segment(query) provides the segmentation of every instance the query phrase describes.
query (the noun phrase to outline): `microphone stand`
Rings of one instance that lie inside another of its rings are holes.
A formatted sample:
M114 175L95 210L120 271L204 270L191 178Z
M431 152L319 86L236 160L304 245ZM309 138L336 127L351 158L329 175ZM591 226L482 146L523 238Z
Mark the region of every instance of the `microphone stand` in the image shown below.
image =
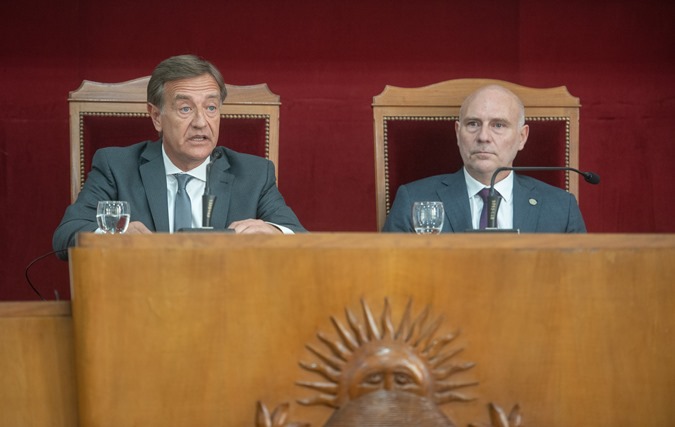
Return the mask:
M212 229L211 223L211 219L216 198L216 195L211 194L210 187L210 174L213 160L207 164L206 169L206 181L204 193L202 197L202 228L207 229Z
M497 213L501 199L501 197L496 197L496 192L494 187L496 178L499 172L507 170L518 171L562 171L566 170L575 172L583 176L585 181L594 184L598 184L600 181L600 177L596 174L592 172L584 172L571 167L539 167L535 166L527 167L511 167L500 167L496 169L492 175L490 183L490 189L488 197L488 218L487 229L492 230L496 230Z
M216 195L211 194L210 182L211 180L211 170L213 163L224 155L221 149L223 147L216 147L213 151L209 162L206 167L206 180L204 192L202 199L202 227L194 228L183 228L176 231L183 232L205 232L216 231L211 224L211 220L216 199ZM232 230L224 229L217 231L221 232L232 232Z

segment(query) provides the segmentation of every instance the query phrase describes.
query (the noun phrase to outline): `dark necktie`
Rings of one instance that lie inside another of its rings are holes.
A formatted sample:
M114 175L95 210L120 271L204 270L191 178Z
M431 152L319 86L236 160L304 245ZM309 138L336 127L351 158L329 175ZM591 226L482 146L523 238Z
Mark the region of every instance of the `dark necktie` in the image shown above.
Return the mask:
M177 180L178 186L175 200L174 219L174 231L178 231L182 228L190 228L192 225L192 211L190 198L186 190L186 186L192 177L191 175L185 174L174 174Z
M478 192L478 196L479 195L483 201L483 207L480 218L479 225L479 229L486 229L487 225L487 220L489 208L488 205L488 198L490 189L487 186Z

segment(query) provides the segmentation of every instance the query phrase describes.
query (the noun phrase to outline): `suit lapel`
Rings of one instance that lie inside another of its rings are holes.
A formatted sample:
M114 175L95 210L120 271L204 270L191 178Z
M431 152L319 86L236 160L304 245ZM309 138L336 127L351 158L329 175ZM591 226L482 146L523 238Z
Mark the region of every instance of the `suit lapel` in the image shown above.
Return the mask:
M211 192L216 196L212 217L212 226L217 229L223 229L227 227L228 214L230 210L231 197L232 193L232 189L235 179L234 175L229 172L230 166L228 159L224 156L213 163L212 170Z
M535 232L540 213L540 208L537 191L532 187L523 182L520 176L516 174L514 178L513 199L513 216L514 228L527 233Z
M167 194L166 175L163 159L161 152L161 143L149 143L141 156L141 163L139 170L148 203L155 227L155 231L169 231Z
M460 171L445 177L442 182L443 186L438 191L438 195L443 203L446 210L446 216L445 220L446 224L443 231L458 232L464 232L468 229L472 229L472 224L469 203L464 175L462 169Z

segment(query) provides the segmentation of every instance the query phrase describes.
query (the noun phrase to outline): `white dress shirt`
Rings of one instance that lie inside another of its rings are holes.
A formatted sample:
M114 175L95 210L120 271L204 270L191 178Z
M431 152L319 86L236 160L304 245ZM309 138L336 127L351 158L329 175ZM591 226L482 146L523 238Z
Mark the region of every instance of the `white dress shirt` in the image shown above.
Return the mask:
M499 207L497 215L497 229L509 229L513 228L513 182L514 178L512 170L508 176L495 184L495 190L498 191L502 198ZM479 229L480 218L484 203L482 199L478 193L487 186L476 180L464 169L464 173L471 211L472 223L474 229Z
M210 160L208 157L204 162L192 170L184 172L193 177L187 182L186 191L190 198L191 204L192 218L191 227L202 227L202 196L204 191L206 180L206 167ZM162 152L166 174L167 201L168 206L169 229L172 234L174 231L174 213L175 201L177 190L177 180L174 174L185 173L174 165L166 154L163 144L162 146Z
M192 210L192 222L191 227L202 227L202 198L206 183L206 170L210 159L206 158L203 163L190 171L184 172L172 163L165 151L164 145L162 145L162 152L166 174L167 200L168 209L169 227L171 233L174 233L174 217L175 201L177 190L177 180L174 174L181 173L190 174L193 178L189 180L186 186L186 190L190 198ZM283 234L294 234L294 232L287 227L267 222L281 230Z

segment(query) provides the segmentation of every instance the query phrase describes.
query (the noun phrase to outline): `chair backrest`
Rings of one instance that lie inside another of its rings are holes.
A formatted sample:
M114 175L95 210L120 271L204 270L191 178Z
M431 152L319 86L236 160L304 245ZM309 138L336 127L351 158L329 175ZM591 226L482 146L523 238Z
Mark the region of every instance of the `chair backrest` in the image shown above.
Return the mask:
M72 202L77 198L91 165L91 160L95 151L100 148L110 146L125 146L145 140L154 140L158 137L147 111L147 86L150 76L119 83L99 83L85 80L77 90L70 92L68 99L70 112L71 197ZM275 165L278 174L279 128L280 97L270 91L266 84L259 84L250 86L227 85L227 96L221 107L221 123L218 143L236 151L257 155L271 160Z
M456 79L418 88L405 88L386 86L383 92L373 98L375 146L376 200L378 231L383 226L397 190L400 185L429 176L458 171L462 166L454 128L462 102L469 94L480 87L490 84L500 84L519 96L525 106L526 120L530 127L529 138L524 150L520 152L514 162L514 166L564 166L578 168L579 132L579 99L571 95L564 86L544 89L532 88L498 80L484 79ZM578 197L578 177L576 173L539 172L529 174L541 180L565 189Z

